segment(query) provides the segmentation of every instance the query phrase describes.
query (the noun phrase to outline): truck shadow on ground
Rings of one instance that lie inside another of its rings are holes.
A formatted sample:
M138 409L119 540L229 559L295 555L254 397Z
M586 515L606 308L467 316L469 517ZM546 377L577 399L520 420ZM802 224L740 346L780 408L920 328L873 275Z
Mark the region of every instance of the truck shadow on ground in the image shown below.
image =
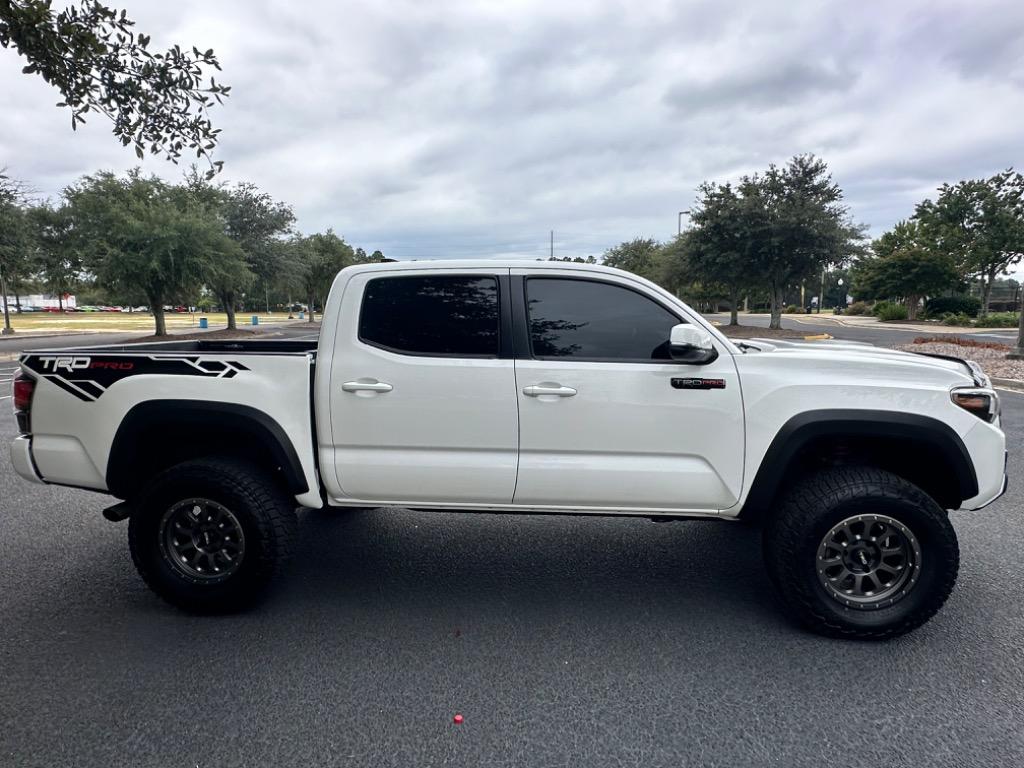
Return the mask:
M267 607L279 612L302 611L318 603L320 610L335 610L351 602L362 604L369 600L410 611L466 613L493 610L536 618L540 614L666 614L691 624L711 623L721 632L721 622L761 622L777 626L781 621L761 560L759 531L736 523L690 520L655 524L649 520L606 517L458 514L388 508L373 510L303 511L295 560L288 577Z

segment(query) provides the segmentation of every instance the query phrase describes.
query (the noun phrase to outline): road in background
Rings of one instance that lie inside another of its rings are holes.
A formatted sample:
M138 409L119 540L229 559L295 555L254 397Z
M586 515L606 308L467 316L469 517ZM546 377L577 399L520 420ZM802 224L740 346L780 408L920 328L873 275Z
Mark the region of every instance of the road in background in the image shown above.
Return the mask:
M109 524L99 515L109 498L80 490L30 484L16 477L5 457L0 468L0 766L152 766L347 765L370 766L805 766L1024 766L1024 570L1020 566L1023 477L1024 395L1003 394L1011 482L1006 496L984 511L953 515L963 554L959 583L944 611L911 636L879 643L830 640L806 633L784 621L762 566L758 531L739 524L694 521L655 524L643 519L436 513L396 509L304 512L290 576L263 606L246 614L194 617L167 606L145 588L130 562L124 524ZM16 432L7 401L0 401L0 447Z
M911 343L917 336L935 336L944 337L950 334L910 328L896 324L878 323L861 326L846 325L828 315L784 315L782 319L783 328L805 332L809 335L826 333L838 339L866 342L882 346L889 346ZM1017 329L977 332L973 332L969 328L951 335L986 341L993 341L1013 345L1017 337ZM741 315L739 321L742 326L768 327L770 315ZM728 336L728 312L704 315L709 319L722 324L721 330Z

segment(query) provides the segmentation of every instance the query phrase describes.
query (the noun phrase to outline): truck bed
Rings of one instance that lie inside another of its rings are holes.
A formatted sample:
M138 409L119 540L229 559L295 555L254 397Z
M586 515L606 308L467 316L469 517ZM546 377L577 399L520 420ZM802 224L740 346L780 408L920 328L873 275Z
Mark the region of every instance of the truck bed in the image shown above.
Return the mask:
M98 490L111 490L110 457L120 432L150 435L132 451L158 452L162 438L153 434L196 434L193 451L201 451L217 440L244 442L253 438L238 420L252 420L287 443L294 471L307 491L295 495L301 505L320 506L314 456L315 445L311 394L318 342L298 340L242 340L189 340L35 350L20 355L21 368L37 380L32 417L32 455L40 480ZM213 435L203 429L215 424Z

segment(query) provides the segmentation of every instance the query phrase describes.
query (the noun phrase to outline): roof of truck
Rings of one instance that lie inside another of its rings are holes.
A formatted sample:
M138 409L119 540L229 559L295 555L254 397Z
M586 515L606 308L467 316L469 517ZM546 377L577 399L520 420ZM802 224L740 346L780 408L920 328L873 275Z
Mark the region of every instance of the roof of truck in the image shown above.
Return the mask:
M467 258L465 259L438 259L406 260L354 265L348 269L357 269L361 271L387 271L397 269L422 269L426 268L449 269L525 268L530 269L577 269L611 273L623 273L622 270L597 264L581 262L551 261L544 259L506 258Z

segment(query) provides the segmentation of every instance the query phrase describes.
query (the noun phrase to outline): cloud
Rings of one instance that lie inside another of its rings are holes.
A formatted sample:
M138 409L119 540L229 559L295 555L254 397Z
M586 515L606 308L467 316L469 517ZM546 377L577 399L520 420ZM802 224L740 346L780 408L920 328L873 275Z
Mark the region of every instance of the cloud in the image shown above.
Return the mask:
M806 101L818 95L846 92L856 82L856 73L849 67L800 61L783 61L777 66L757 64L742 72L702 81L683 81L672 86L665 94L665 102L684 115L696 112L734 107L738 105L746 109L783 108Z
M157 45L180 44L218 51L233 98L211 115L223 134L218 152L228 180L248 180L294 206L302 231L333 228L355 244L398 257L546 255L550 229L560 255L592 255L633 236L670 237L703 179L729 180L808 150L826 158L856 217L878 233L912 212L914 203L945 181L990 174L1020 160L1019 115L1024 113L1024 6L1011 1L969 4L920 0L901 4L709 2L452 2L425 3L406 0L289 3L284 0L184 0L178 3L132 0L127 10ZM39 79L20 74L21 63L13 52L0 50L0 164L46 195L101 167L120 171L136 165L134 155L117 144L100 116L74 134L56 93ZM149 157L144 169L173 179L183 170Z

